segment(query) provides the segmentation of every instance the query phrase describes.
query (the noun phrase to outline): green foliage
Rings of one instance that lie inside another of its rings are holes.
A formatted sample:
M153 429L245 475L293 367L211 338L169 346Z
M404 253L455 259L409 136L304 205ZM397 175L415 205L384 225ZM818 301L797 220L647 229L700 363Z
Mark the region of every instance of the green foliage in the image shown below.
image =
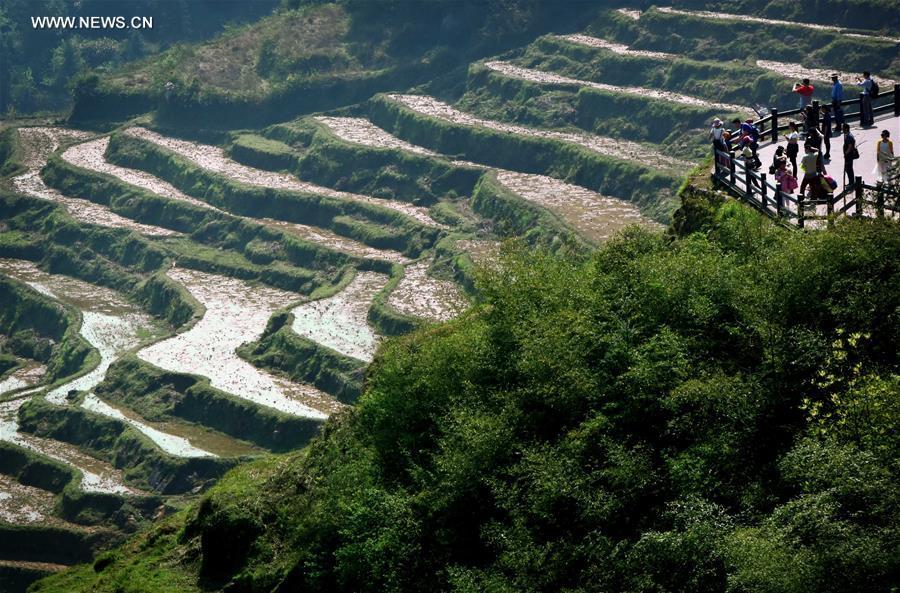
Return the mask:
M157 590L142 579L151 558L179 558L149 572L150 578L218 591L497 591L872 592L889 590L899 569L895 552L900 507L895 428L900 227L889 221L849 220L817 233L789 233L742 207L721 207L705 230L676 240L633 228L584 261L516 249L507 252L499 269L481 272L478 285L483 302L473 313L454 322L386 343L356 408L332 418L305 452L237 468L177 523L167 523L116 552L98 576L83 569L42 582L35 591L114 591L120 582L136 593Z

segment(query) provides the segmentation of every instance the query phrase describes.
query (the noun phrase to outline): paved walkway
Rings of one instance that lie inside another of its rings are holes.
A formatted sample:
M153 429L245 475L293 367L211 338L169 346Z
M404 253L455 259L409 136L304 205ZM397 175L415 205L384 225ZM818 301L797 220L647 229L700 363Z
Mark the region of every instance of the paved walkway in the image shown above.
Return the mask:
M876 119L874 126L862 130L857 123L851 123L851 132L855 137L861 158L854 162L854 173L863 178L864 183L874 185L875 181L876 151L876 146L881 133L885 129L889 130L895 147L895 153L900 152L900 118L890 115L883 115ZM843 135L831 137L831 160L825 163L825 170L839 182L839 190L843 188L846 180L842 180L844 168L843 149ZM763 167L761 171L767 173L777 145L787 146L782 136L781 142L777 144L769 143L761 147L759 152ZM802 145L798 163L803 154ZM802 177L802 171L797 174Z

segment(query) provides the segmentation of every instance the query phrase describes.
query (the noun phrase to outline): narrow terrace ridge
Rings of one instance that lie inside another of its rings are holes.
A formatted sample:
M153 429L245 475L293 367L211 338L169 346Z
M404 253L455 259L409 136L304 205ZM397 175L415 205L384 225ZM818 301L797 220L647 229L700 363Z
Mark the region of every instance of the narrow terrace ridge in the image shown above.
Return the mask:
M428 96L391 94L389 98L420 114L445 120L455 124L490 129L511 134L556 140L580 146L603 155L662 169L683 171L694 167L692 163L665 155L645 145L629 141L593 135L537 129L480 118L461 111L443 102Z
M789 63L767 60L756 60L756 65L763 69L775 72L788 78L795 79L809 78L816 81L830 82L832 73L837 73L845 86L845 93L855 87L849 82L861 77L861 73L854 73L838 71L833 69L819 69L806 67L798 63ZM872 78L885 87L895 84L894 80L873 75ZM888 92L887 88L882 92ZM852 98L852 92L849 97Z
M74 219L91 224L131 230L147 236L163 237L181 235L174 231L151 225L141 224L113 213L106 207L89 201L68 196L46 186L40 176L40 171L46 164L49 157L59 146L61 140L83 140L89 137L87 133L57 128L34 127L19 129L27 172L12 178L13 187L18 191L27 195L61 204Z
M371 272L359 272L351 282L343 290L331 297L303 304L293 309L294 320L292 328L296 333L347 356L366 362L372 361L380 339L367 321L368 310L374 297L388 283L388 277L383 274Z
M642 14L640 10L620 8L615 11L631 19L635 20L639 20Z
M852 37L856 37L881 40L893 43L900 43L900 38L896 38L869 33L859 33L843 27L766 18L747 15L708 11L678 9L673 7L656 7L658 11L668 14L696 17L713 20L740 21L779 26L795 27L839 33Z
M459 286L455 283L434 278L428 275L429 261L423 260L405 268L404 277L391 293L387 303L402 314L437 322L447 321L457 316L467 307L468 303Z
M613 42L604 39L582 34L571 34L559 36L550 36L551 39L556 39L584 46L600 49L608 50L620 55L656 59L662 61L671 61L679 58L676 54L646 50L639 50L633 49L626 45Z
M752 108L745 106L714 102L678 93L656 89L639 87L625 87L571 78L553 73L518 66L505 61L490 61L483 64L488 68L505 76L546 85L569 86L591 88L606 92L644 97L713 110L718 110L728 113L753 113Z
M168 273L169 277L183 285L206 309L204 316L188 330L140 350L137 357L158 367L175 372L201 375L209 378L212 386L242 399L300 417L324 420L330 413L341 409L341 404L328 395L311 386L281 379L253 366L239 357L235 351L241 344L259 339L274 312L301 299L301 295L264 286L255 286L238 279L181 268L173 268Z
M139 494L138 490L125 485L122 472L106 462L87 455L71 444L39 437L18 431L18 409L27 401L23 398L7 402L0 403L0 440L25 448L60 462L79 471L82 475L81 489L86 492L118 494Z
M159 145L188 159L203 168L225 176L237 182L264 187L317 194L337 198L362 202L394 210L410 217L426 226L445 228L445 226L435 221L429 216L427 208L415 206L404 202L343 192L302 181L290 175L253 168L236 162L228 157L220 147L191 142L161 135L145 128L133 127L124 132L130 135Z
M653 225L652 221L640 214L639 210L628 201L605 196L588 189L545 176L491 168L467 161L453 161L453 164L497 171L500 183L524 199L554 212L587 238L594 241L601 241L607 238L619 228L634 223ZM364 118L339 117L315 118L326 125L330 131L342 140L370 147L399 149L426 156L447 158L434 151L405 141L396 137Z
M296 223L266 219L256 219L227 213L207 203L188 196L169 183L149 173L139 170L120 166L106 161L105 154L110 140L108 136L72 146L62 153L62 158L73 165L95 172L113 176L124 182L164 197L184 202L202 208L236 217L269 227L282 232L286 232L316 244L363 258L378 259L399 263L405 263L410 261L397 251L373 248L354 240L337 235L327 230Z

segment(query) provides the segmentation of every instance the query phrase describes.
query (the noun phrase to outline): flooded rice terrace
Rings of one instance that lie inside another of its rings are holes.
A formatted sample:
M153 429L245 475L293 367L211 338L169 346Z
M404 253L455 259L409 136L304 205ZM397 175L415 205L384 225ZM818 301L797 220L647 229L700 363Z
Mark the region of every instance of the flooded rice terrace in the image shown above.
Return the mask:
M262 334L271 315L276 311L300 299L300 295L264 286L255 286L241 280L180 268L174 268L167 273L174 280L181 283L206 309L205 315L189 330L138 351L138 356L149 363L171 371L201 375L209 378L212 386L241 398L297 416L322 419L342 407L335 399L311 386L291 382L272 375L251 365L239 357L235 351L241 344L258 339Z
M638 209L629 202L616 198L606 197L588 189L545 176L515 172L501 169L495 169L498 175L498 180L508 189L525 199L554 212L590 239L596 241L607 239L616 231L630 224L656 225L651 220L641 215ZM366 146L398 149L428 156L444 157L437 152L404 141L362 118L330 117L315 118L325 125L340 139ZM468 161L453 161L453 165L487 169L491 168Z
M429 96L392 94L390 98L410 109L419 113L461 125L484 128L518 135L556 140L577 145L602 155L633 161L648 166L654 166L666 169L683 169L693 167L691 163L663 154L650 147L635 142L607 137L570 132L563 132L533 128L491 120L487 120L461 111L448 104Z
M190 204L194 206L222 213L223 211L207 203L188 196L167 182L153 175L140 170L115 165L104 159L109 142L109 136L72 146L62 153L62 158L74 165L93 171L114 176L122 181L161 196ZM300 224L269 219L253 219L237 216L301 238L333 249L347 252L360 257L384 260L399 263L405 263L409 260L398 252L389 250L379 250L324 230ZM161 229L170 235L181 234Z
M331 297L303 304L293 309L294 321L292 328L297 334L315 341L342 354L367 362L371 362L378 344L379 338L367 321L368 310L373 298L387 283L388 277L382 274L371 272L359 272L351 282L343 290Z
M46 367L35 361L27 360L22 366L11 373L4 379L0 381L0 396L10 392L39 384L44 378L46 371Z
M81 489L87 492L94 492L122 494L139 492L125 485L122 472L105 462L85 454L72 445L59 441L37 437L28 433L18 432L18 409L24 404L25 398L12 401L0 403L0 440L14 444L39 453L73 467L80 471L82 475Z
M404 277L390 294L387 304L404 314L433 321L446 321L461 313L469 304L459 285L453 282L437 279L428 275L429 262L424 260L405 268Z
M809 68L797 63L789 63L767 60L756 60L756 65L760 68L774 72L786 77L800 80L804 78L809 78L815 81L830 81L832 73L837 73L846 86L853 86L847 81L853 81L862 76L861 72L854 73L838 71L833 69L825 69ZM894 80L876 76L871 77L881 85L886 87L894 85Z
M236 162L228 157L222 148L163 136L145 128L135 127L127 129L126 134L157 144L186 158L203 168L241 183L277 189L311 193L372 204L397 211L410 217L425 225L437 227L445 226L434 221L428 214L428 209L396 200L382 199L339 191L302 181L290 175L253 168Z
M585 188L571 185L550 177L506 171L499 171L497 177L499 182L518 195L557 214L590 240L600 242L609 238L616 232L631 224L640 224L648 226L659 226L658 224L643 216L635 205L620 199L606 197Z
M670 53L645 50L639 50L633 49L626 45L613 42L603 39L582 34L570 34L561 36L558 38L574 43L590 47L608 50L620 55L639 57L643 57L665 61L673 60L678 56Z
M91 135L87 133L59 128L35 127L33 128L20 128L19 132L24 154L24 163L27 168L26 172L11 179L15 189L27 195L57 203L63 206L73 218L86 223L131 230L149 236L171 236L179 233L159 227L137 223L114 213L105 206L83 199L64 195L46 185L40 177L40 173L51 153L59 147L61 140L83 140Z
M43 294L77 308L82 314L81 335L100 352L101 361L98 366L89 372L52 390L46 398L53 403L61 405L66 404L66 396L70 390L89 391L101 382L111 364L121 354L146 339L161 335L166 331L164 325L124 299L120 294L110 289L94 285L65 275L48 273L40 269L33 262L0 257L0 273L27 284Z
M520 67L505 61L490 61L485 63L485 67L509 77L544 84L593 88L601 91L645 97L697 107L722 110L728 112L740 112L753 113L752 108L733 104L713 102L698 98L669 91L640 87L625 87L571 78L552 73L534 69Z
M40 522L53 515L53 510L55 502L55 497L51 492L37 488L21 484L11 477L0 473L0 521L8 523L25 524Z

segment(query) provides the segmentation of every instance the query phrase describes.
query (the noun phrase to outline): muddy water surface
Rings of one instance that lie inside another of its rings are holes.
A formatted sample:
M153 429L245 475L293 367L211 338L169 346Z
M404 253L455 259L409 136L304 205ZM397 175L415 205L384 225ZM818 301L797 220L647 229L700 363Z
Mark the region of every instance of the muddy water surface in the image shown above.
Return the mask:
M404 277L390 295L387 303L401 313L433 321L447 321L462 312L467 307L468 302L460 287L456 283L434 278L426 273L431 262L424 260L405 268Z
M50 492L21 484L11 477L0 473L0 522L19 524L28 524L42 521L52 516L56 497Z
M368 310L374 297L387 283L388 277L374 272L359 272L350 284L334 296L300 305L292 311L295 317L292 329L298 334L339 352L344 355L368 362L372 360L380 338L368 323L367 318Z
M324 420L328 415L342 406L333 398L311 386L285 381L251 365L239 357L235 351L240 344L258 339L264 330L269 319L274 312L300 299L300 295L263 286L255 286L241 280L174 267L168 274L173 279L183 284L187 289L206 309L205 315L189 330L140 350L137 355L144 360L159 367L176 372L199 374L209 378L212 386L249 401L294 415Z
M606 197L587 189L571 185L549 177L505 171L499 171L497 177L499 182L518 195L557 214L587 238L596 242L602 242L619 230L631 224L640 224L655 227L660 226L642 215L637 207L628 202L619 199Z

